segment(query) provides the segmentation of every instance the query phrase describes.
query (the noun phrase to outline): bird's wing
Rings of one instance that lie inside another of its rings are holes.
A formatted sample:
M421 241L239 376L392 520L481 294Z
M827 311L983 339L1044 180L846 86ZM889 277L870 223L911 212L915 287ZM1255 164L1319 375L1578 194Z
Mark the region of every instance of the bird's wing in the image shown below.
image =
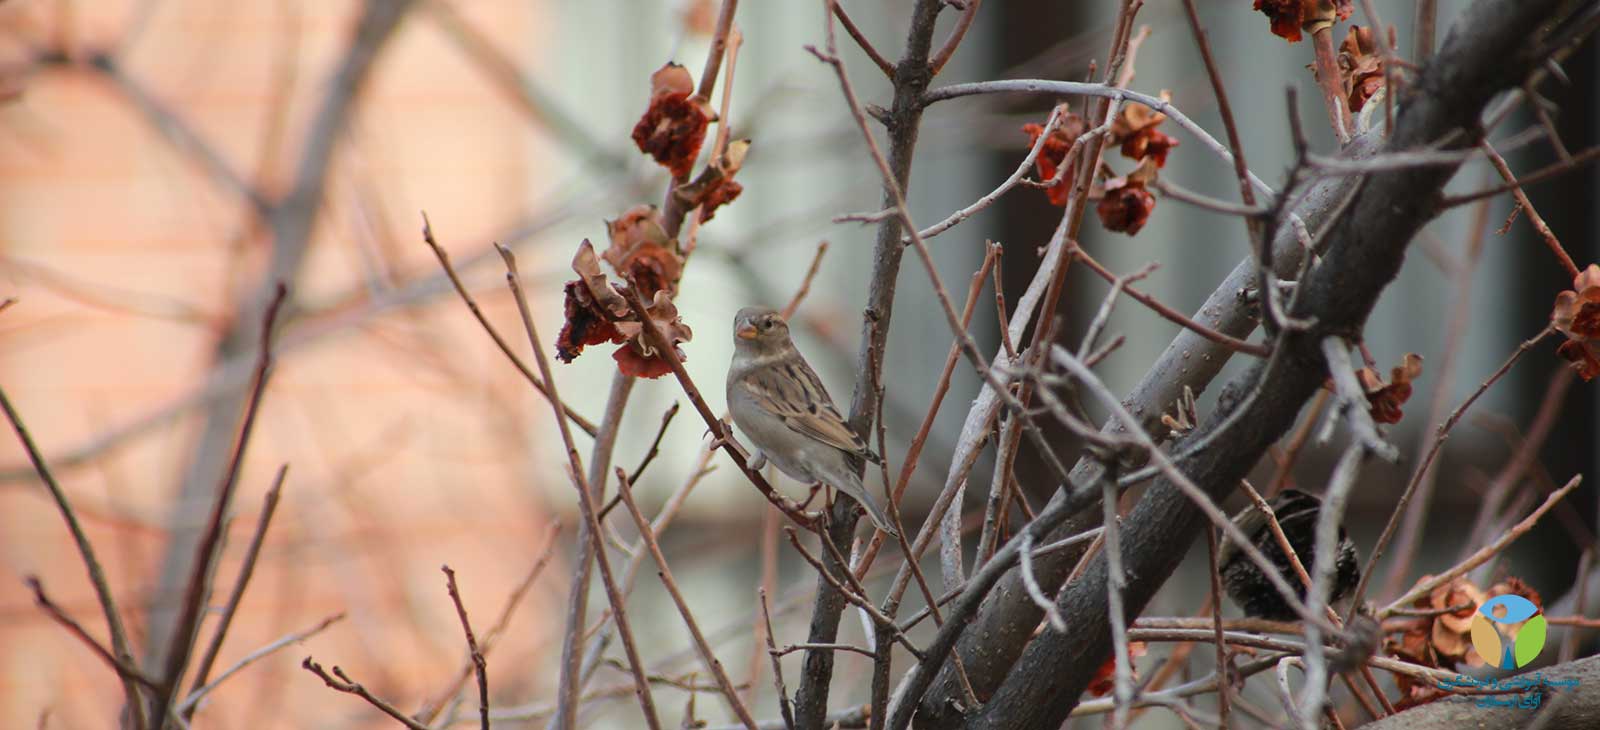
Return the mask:
M866 442L847 425L816 374L802 358L795 357L752 370L741 379L738 386L767 411L779 417L790 429L851 454L876 462L878 457L871 452Z

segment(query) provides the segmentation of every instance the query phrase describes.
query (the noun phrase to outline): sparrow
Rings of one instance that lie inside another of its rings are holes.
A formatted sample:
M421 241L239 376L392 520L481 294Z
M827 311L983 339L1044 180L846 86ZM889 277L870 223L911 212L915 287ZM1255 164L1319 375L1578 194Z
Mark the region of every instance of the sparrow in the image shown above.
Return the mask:
M820 380L791 340L788 325L779 313L767 307L745 307L734 317L735 348L726 383L727 404L735 423L757 448L749 466L758 470L770 460L780 471L801 482L829 484L859 504L879 531L898 535L883 511L868 494L860 475L865 461L882 463L863 439L847 425Z
M1258 568L1229 537L1224 536L1218 551L1217 561L1227 595L1250 616L1283 621L1298 620L1298 616ZM1315 560L1315 532L1321 508L1321 498L1293 489L1287 489L1268 501L1285 536L1306 570L1311 571ZM1296 591L1298 599L1305 600L1305 586L1273 534L1265 514L1251 505L1234 517L1233 521ZM1341 524L1336 549L1334 582L1329 603L1347 596L1359 581L1361 572L1356 547Z

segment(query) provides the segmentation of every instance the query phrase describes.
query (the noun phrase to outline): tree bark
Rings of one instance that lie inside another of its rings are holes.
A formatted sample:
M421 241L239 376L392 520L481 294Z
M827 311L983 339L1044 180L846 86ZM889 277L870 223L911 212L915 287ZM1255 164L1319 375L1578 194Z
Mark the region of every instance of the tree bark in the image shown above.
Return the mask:
M1460 165L1442 164L1373 172L1329 233L1326 259L1306 277L1294 316L1317 320L1309 332L1285 332L1275 343L1275 356L1234 379L1203 426L1173 448L1181 454L1185 443L1210 438L1210 447L1179 460L1178 467L1213 498L1225 495L1275 440L1291 426L1304 402L1327 377L1318 342L1328 335L1358 336L1378 297L1400 269L1406 245L1435 211L1442 187ZM1413 151L1447 140L1446 149L1461 149L1476 142L1471 130L1491 97L1515 85L1552 50L1544 43L1561 30L1558 10L1593 6L1556 0L1481 0L1471 8L1412 87L1385 151ZM1105 584L1109 573L1102 553L1079 580L1060 593L1056 604L1074 625L1067 633L1047 632L1029 645L993 696L967 723L968 727L1045 728L1060 725L1110 651ZM1158 479L1125 522L1126 618L1135 618L1181 560L1206 521L1173 484ZM1226 423L1226 434L1210 436Z

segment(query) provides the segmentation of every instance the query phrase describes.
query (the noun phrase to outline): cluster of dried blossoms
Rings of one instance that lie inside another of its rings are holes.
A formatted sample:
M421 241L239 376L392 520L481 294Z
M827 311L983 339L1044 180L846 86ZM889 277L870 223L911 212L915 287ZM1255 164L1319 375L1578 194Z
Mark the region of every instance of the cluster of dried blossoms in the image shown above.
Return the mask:
M1386 381L1372 367L1362 367L1356 374L1369 402L1369 412L1376 423L1397 424L1403 416L1401 407L1409 398L1412 393L1412 382L1422 373L1422 357L1414 353L1408 353L1403 357L1401 365L1392 368L1390 380Z
M1097 213L1106 229L1134 235L1145 225L1155 205L1155 196L1147 189L1166 162L1168 152L1180 143L1157 128L1167 117L1143 104L1130 103L1123 106L1111 124L1106 146L1117 146L1124 157L1138 161L1136 168L1126 175L1108 179L1100 190ZM1052 205L1064 206L1070 195L1076 160L1067 159L1074 142L1087 131L1088 127L1083 117L1061 107L1058 112L1065 116L1044 142L1034 163ZM1037 144L1046 127L1031 123L1023 126L1022 131L1030 136L1030 144ZM1166 102L1168 95L1163 91L1161 99Z
M637 205L607 224L610 245L598 255L589 240L582 241L571 265L578 278L565 283L564 325L556 341L557 358L570 364L589 345L611 343L620 345L613 354L620 371L630 376L656 378L671 372L671 364L644 333L643 322L648 318L665 337L681 361L685 357L676 345L692 340L692 330L681 318L673 302L687 258L677 239L668 236L659 210L651 205ZM734 179L751 144L746 140L731 142L692 182L675 183L689 177L705 139L707 125L716 119L706 99L695 93L693 79L681 65L669 63L652 75L651 103L631 133L638 148L672 173L675 181L673 195L683 211L699 210L701 223L711 220L717 208L735 199L744 189ZM635 287L646 309L636 312L625 292ZM602 258L622 280L614 283L601 267Z
M1302 33L1313 34L1348 18L1353 12L1352 0L1254 0L1253 9L1267 16L1271 26L1271 32L1291 43L1301 41Z
M1374 36L1371 28L1352 25L1338 49L1337 61L1346 103L1352 113L1360 112L1368 102L1385 87L1383 58L1378 54Z
M1426 614L1403 632L1400 638L1387 640L1388 651L1406 660L1429 667L1453 670L1462 664L1473 669L1487 664L1472 647L1471 633L1473 618L1482 603L1496 596L1514 594L1527 599L1542 610L1542 599L1536 591L1518 578L1509 577L1484 591L1465 578L1458 578L1435 589L1428 595L1417 599L1412 607ZM1434 685L1396 674L1396 679L1402 695L1397 707L1404 708L1433 701L1445 695ZM1514 639L1523 624L1514 624L1507 629L1508 636ZM1430 580L1433 576L1423 576L1422 581Z
M1572 366L1586 382L1600 375L1600 265L1591 264L1575 278L1573 290L1563 291L1557 296L1552 314L1552 326L1568 338L1558 348L1558 354L1571 362Z

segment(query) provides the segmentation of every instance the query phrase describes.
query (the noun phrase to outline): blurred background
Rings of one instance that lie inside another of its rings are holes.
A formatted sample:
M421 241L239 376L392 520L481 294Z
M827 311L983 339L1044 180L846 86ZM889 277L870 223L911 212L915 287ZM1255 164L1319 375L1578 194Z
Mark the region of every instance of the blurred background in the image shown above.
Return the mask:
M556 547L490 658L493 705L542 728L555 687L576 509L549 411L471 317L419 235L422 210L488 318L524 356L527 348L491 241L516 249L546 346L561 326L561 288L580 240L605 241L604 219L661 199L668 178L627 139L648 98L650 73L671 58L700 75L719 3L706 0L124 1L11 0L0 4L0 300L0 380L73 502L106 567L138 648L162 647L241 414L268 284L290 281L273 373L240 478L217 585L230 587L275 470L289 464L284 496L218 666L342 612L344 621L251 667L216 691L196 717L197 727L384 727L392 723L355 698L334 694L297 665L309 653L412 712L448 688L465 655L439 566L454 566L476 626L491 624L562 524ZM831 244L799 316L800 344L840 402L848 402L874 230L831 218L879 208L879 185L831 73L802 47L823 42L820 3L745 3L737 15L744 42L732 80L731 130L755 142L741 175L746 193L703 228L678 303L696 338L684 346L690 372L720 412L732 312L748 303L786 303L823 240ZM1369 547L1411 469L1432 408L1452 409L1522 341L1544 327L1555 291L1571 285L1521 217L1469 254L1477 219L1497 229L1511 209L1499 198L1480 213L1463 207L1430 225L1373 317L1367 340L1383 371L1412 351L1427 363L1404 420L1393 432L1407 458L1368 470L1350 519L1357 545ZM7 432L0 450L0 727L112 728L121 693L113 673L36 607L22 579L37 574L52 597L99 637L105 628L70 535L16 440ZM1449 441L1412 579L1456 561L1486 490L1544 402L1556 404L1534 470L1511 476L1511 506L1600 465L1596 388L1564 377L1550 341L1526 358ZM663 541L677 574L737 682L768 669L751 642L765 503L719 455ZM1310 80L1308 44L1286 45L1243 0L1199 2L1255 172L1276 186L1291 162L1283 88L1296 84L1316 148L1335 149ZM1026 154L1022 123L1044 121L1051 98L977 97L941 103L926 115L910 187L913 216L925 226L993 189ZM1111 3L989 3L937 84L1005 77L1081 79L1104 60L1113 15ZM1241 223L1164 199L1137 238L1085 226L1084 246L1118 273L1161 262L1143 289L1190 312L1247 252ZM897 465L926 407L951 337L918 265L906 262L887 359L889 457ZM946 282L959 290L981 258L985 238L1005 243L1004 282L1014 302L1060 215L1040 191L1021 188L934 242ZM1174 104L1220 138L1222 125L1180 5L1150 3L1134 88L1172 91ZM1572 584L1582 544L1593 545L1597 491L1587 484L1510 554L1509 569L1555 600ZM1600 258L1594 167L1533 188L1533 201L1581 267ZM648 570L629 604L651 667L680 682L698 667L678 618ZM1564 64L1570 82L1545 84L1567 149L1596 144L1597 57L1592 42ZM686 407L638 484L648 514L696 472L704 427ZM1128 341L1101 369L1114 389L1132 385L1175 330L1150 311L1124 301L1109 327ZM916 520L936 492L977 379L960 369L905 506ZM680 388L669 378L639 383L629 404L615 464L638 466ZM787 549L773 550L780 643L801 641L815 575ZM1230 168L1170 124L1179 141L1164 177L1222 200L1238 196ZM555 372L565 399L598 421L615 368L605 345ZM887 57L899 57L910 0L855 0L844 5ZM1080 268L1069 281L1063 338L1076 343L1107 288ZM1154 615L1192 614L1206 594L1203 572L1185 569L1149 610ZM889 85L842 35L839 44L864 102L887 103ZM866 660L841 658L834 704L866 701ZM634 727L638 713L627 689L585 718L594 727ZM1336 452L1310 446L1295 471L1296 484L1317 490ZM1036 506L1054 489L1025 445L1017 476ZM1452 316L1469 312L1451 378L1435 370ZM1375 2L1408 53L1412 2ZM1518 171L1557 159L1543 141L1506 155ZM994 308L982 299L973 325L986 349L996 348ZM1451 187L1464 192L1496 182L1487 165L1470 164ZM629 685L626 672L603 664L589 687L600 693ZM974 469L969 499L981 502L993 468L987 457ZM762 718L775 715L765 674L753 684ZM657 697L671 718L687 695L668 688ZM1464 2L1441 2L1441 39ZM725 720L716 697L701 697L701 716ZM1502 136L1537 123L1527 114L1506 124Z

